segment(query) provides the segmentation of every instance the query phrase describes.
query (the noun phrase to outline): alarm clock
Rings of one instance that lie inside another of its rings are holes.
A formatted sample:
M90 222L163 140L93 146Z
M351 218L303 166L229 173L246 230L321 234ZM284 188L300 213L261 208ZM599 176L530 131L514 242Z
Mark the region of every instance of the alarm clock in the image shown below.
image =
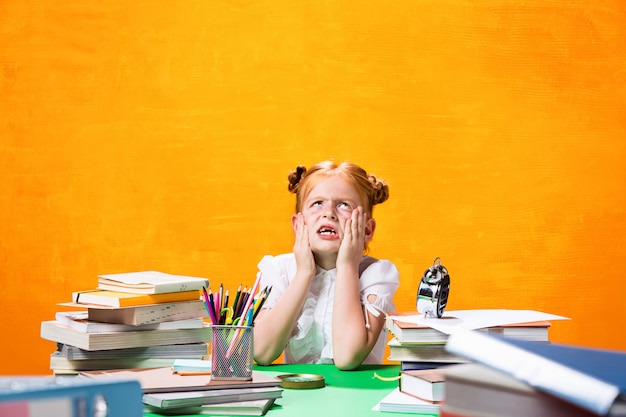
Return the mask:
M420 281L417 293L416 301L416 305L418 312L422 313L427 317L442 317L446 307L449 296L450 288L450 277L447 269L442 265L439 256L434 261L432 266L425 271Z

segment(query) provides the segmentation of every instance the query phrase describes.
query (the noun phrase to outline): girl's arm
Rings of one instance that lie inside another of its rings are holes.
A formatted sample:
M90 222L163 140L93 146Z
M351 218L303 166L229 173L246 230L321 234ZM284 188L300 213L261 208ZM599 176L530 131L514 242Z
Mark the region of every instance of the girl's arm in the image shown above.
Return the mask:
M294 251L297 267L295 276L283 293L272 308L262 310L255 320L254 335L254 356L257 363L261 365L271 364L282 352L287 344L292 331L300 315L308 293L310 285L314 278L316 270L315 263L308 241L307 230L302 215L298 214L296 221L296 238L294 246Z
M254 357L257 363L261 365L268 365L278 358L287 344L289 338L303 307L310 284L311 280L305 275L297 272L295 277L273 307L269 309L263 309L258 315L255 321L254 330Z
M384 324L384 315L374 316L366 310L365 314L368 314L369 329L366 325L363 306L360 299L359 276L359 265L362 258L365 236L365 227L367 220L367 215L360 207L353 211L351 219L346 222L344 234L337 261L337 277L335 287L332 324L333 328L333 353L335 365L339 368L347 370L355 368L360 365L370 352L376 343ZM376 297L375 295L370 295L368 301L373 303Z

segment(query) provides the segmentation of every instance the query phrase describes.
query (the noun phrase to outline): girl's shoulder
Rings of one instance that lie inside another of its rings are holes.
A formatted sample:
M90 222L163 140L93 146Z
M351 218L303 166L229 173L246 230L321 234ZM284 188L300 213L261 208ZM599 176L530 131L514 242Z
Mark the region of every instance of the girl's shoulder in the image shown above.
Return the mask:
M296 266L295 255L292 253L285 253L287 254L273 255L266 255L262 258L258 264L258 268L262 271L268 272L273 271L274 273L281 272L288 275L293 271L295 271Z
M384 259L379 259L368 256L365 256L361 262L359 270L361 279L380 279L381 277L385 280L398 281L399 272L396 266L390 260Z
M272 255L265 255L261 260L261 262L266 262L287 263L295 263L295 254L293 253L284 253L286 254Z
M362 260L361 259L360 270L362 271L366 270L368 268L373 265L377 265L380 267L390 267L395 268L395 266L392 261L385 259L380 259L369 256L364 256Z

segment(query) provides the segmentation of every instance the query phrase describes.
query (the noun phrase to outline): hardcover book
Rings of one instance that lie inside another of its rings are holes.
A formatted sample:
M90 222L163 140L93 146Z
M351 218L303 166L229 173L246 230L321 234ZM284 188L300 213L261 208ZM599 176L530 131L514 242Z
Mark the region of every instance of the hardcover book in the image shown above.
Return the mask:
M96 381L82 380L72 377L33 376L0 376L0 416L14 417L35 416L96 416L101 414L103 404L107 415L114 416L142 417L143 413L142 400L142 392L138 383L132 380L102 380Z
M199 290L205 287L209 288L209 280L205 278L187 276L170 274L157 271L141 271L124 273L99 275L98 280L98 289L127 292L141 294L155 294L195 290Z
M165 358L196 359L201 359L208 354L208 344L205 342L191 343L160 345L130 348L110 349L105 350L89 351L73 346L61 343L57 343L57 351L69 360L78 360L115 359L136 357Z
M444 388L445 378L443 373L438 369L432 369L428 370L412 370L402 371L400 375L399 386L400 391L420 399L437 403L443 401L444 397Z
M386 326L400 344L416 344L420 343L443 344L447 341L449 334L426 325L408 322L404 322L395 316L388 316L386 322ZM495 326L477 329L478 331L526 340L538 342L549 342L549 336L548 332L551 325L550 321L537 321L539 322L521 323L515 323Z
M93 306L88 307L88 320L92 321L133 325L135 326L197 318L197 317L204 318L208 317L206 309L202 300L194 300L179 302L153 304L149 305L120 308L101 307Z
M64 325L85 333L107 333L152 330L182 329L201 328L205 325L203 319L199 318L147 324L138 326L110 323L105 323L88 320L89 315L87 311L82 311L78 312L57 312L55 317L58 322Z
M200 300L200 292L197 290L156 294L136 294L125 292L105 290L89 290L85 291L72 292L72 302L87 307L91 305L98 305L116 308L145 305L186 301Z
M562 417L598 417L597 414L537 389L521 381L506 374L477 363L467 363L446 367L442 371L445 375L445 400L441 407L441 415L466 416L520 417L539 416Z
M263 416L270 410L276 399L270 399L213 404L206 404L201 406L189 407L182 407L166 411L161 408L145 405L145 412L154 413L162 415L205 415L228 416Z
M537 389L577 405L597 414L613 416L626 416L626 352L551 343L550 344L536 343L495 336L475 331L466 331L451 335L445 347L450 352L500 371Z
M133 369L150 368L171 366L175 363L176 358L135 357L103 359L70 360L61 353L57 351L50 355L50 369L56 374L76 374L81 371L89 371L113 369Z
M249 388L241 388L199 391L171 392L143 394L143 400L144 404L163 409L170 409L184 407L195 407L210 404L216 404L234 402L268 399L274 399L282 397L282 387L251 387Z
M467 362L468 360L453 354L447 351L444 343L408 343L402 344L393 336L387 344L389 347L389 355L388 359L391 361L410 362L429 362L452 363L458 363Z
M383 398L374 408L379 411L390 412L413 413L423 415L439 415L440 404L426 401L404 393L399 390L399 388L396 388Z
M162 345L206 342L211 340L212 334L212 328L205 324L204 328L187 329L152 330L131 332L101 333L85 333L64 325L56 321L43 321L41 325L41 331L40 336L44 339L78 347L85 350L99 350L129 348Z

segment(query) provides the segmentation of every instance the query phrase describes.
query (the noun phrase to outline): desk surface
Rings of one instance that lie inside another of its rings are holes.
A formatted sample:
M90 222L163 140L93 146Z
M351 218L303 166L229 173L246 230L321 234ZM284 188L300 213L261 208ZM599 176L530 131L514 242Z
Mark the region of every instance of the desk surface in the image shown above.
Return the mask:
M284 389L282 398L277 399L274 405L267 414L268 417L284 417L291 416L304 417L313 416L318 417L349 416L389 416L393 417L408 416L415 416L415 414L393 413L383 413L371 410L377 403L397 386L397 381L384 381L374 377L374 373L384 377L393 377L399 374L400 367L396 365L364 365L353 371L340 371L333 365L290 364L286 365L255 366L256 370L275 376L290 373L306 373L322 375L326 381L326 387L317 389ZM146 414L146 416L159 416L155 414Z

